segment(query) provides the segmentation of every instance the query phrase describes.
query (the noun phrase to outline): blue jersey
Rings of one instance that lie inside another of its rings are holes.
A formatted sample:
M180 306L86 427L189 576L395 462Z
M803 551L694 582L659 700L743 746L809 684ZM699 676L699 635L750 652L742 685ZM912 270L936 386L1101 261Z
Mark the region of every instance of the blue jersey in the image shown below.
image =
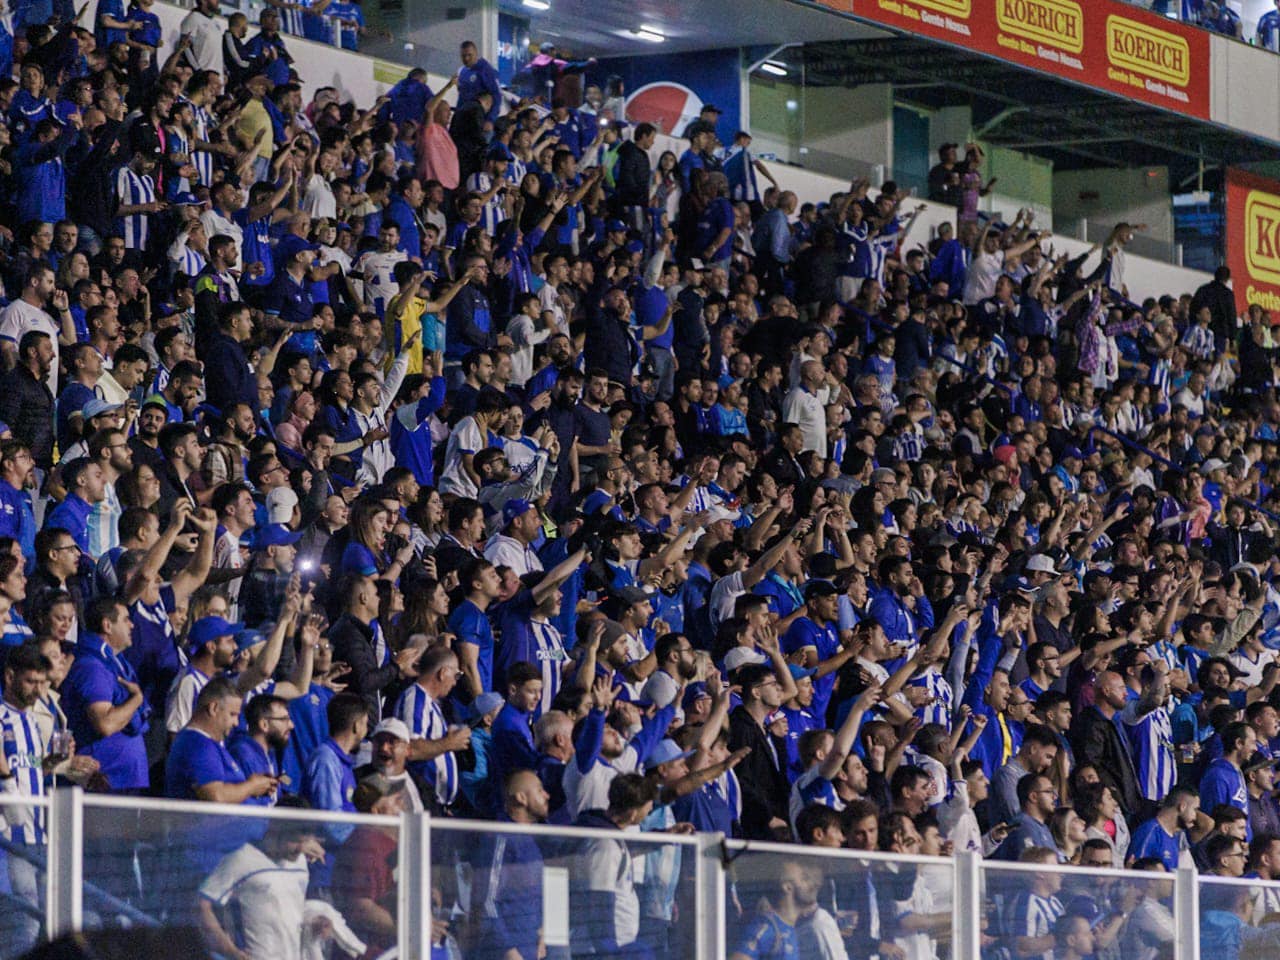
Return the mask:
M192 727L188 727L179 732L171 745L165 767L165 795L171 799L186 800L199 800L198 788L217 782L233 784L244 782L246 778L240 766L223 743Z
M569 658L564 648L560 631L549 621L532 619L534 604L532 591L524 590L495 610L502 643L497 651L495 665L495 690L506 690L506 674L513 664L520 662L529 663L540 669L542 682L542 701L533 714L535 720L549 709L561 687L562 668Z
M117 171L115 185L115 195L118 206L133 206L151 203L157 199L155 184L151 176L137 174L126 164ZM123 238L127 249L141 251L146 249L150 235L150 215L143 213L135 213L115 219L115 231Z
M278 776L280 771L274 752L265 749L244 730L237 730L232 733L227 742L227 749L238 765L246 778L258 774L274 777ZM249 798L244 802L248 805L273 806L276 801L276 791L268 794Z
M762 201L761 195L757 181L754 158L748 149L741 147L733 147L729 153L724 163L723 171L730 183L730 198L736 202L745 201L749 203Z
M799 948L795 927L787 923L772 912L762 914L748 926L735 952L740 953L753 960L800 960Z
M493 690L493 674L495 641L492 626L486 614L468 598L451 614L448 620L449 630L454 633L459 643L471 645L478 648L477 667L482 691Z
M799 740L808 730L821 729L826 726L812 710L805 708L791 708L783 706L779 711L786 717L788 724L788 731L785 738L787 758L787 769L788 779L793 781L805 771L799 752Z
M1219 805L1230 805L1248 814L1248 793L1244 777L1239 768L1224 757L1220 757L1209 764L1200 783L1201 809L1209 813ZM1252 839L1251 825L1246 821L1246 839Z
M37 800L45 795L43 762L46 752L39 728L29 711L22 710L0 701L0 752L4 757L13 777L8 783L7 795ZM40 809L6 805L3 809L4 836L16 843L39 844L45 841L46 813Z
M1186 848L1186 835L1182 830L1171 837L1154 817L1142 824L1134 831L1128 851L1128 857L1134 860L1151 857L1159 858L1168 872L1173 873L1178 868L1181 851Z
M789 655L810 646L816 649L817 661L822 662L836 655L840 647L838 634L833 623L819 624L805 616L794 621L782 639L782 649ZM825 676L813 678L814 695L811 711L816 717L825 717L834 686L836 675L834 671Z

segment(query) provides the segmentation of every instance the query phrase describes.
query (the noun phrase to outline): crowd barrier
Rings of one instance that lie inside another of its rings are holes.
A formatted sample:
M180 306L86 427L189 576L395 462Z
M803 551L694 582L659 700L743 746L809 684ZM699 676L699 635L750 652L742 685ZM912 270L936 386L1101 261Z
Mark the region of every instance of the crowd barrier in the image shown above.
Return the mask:
M38 940L80 931L158 927L200 931L210 945L220 929L234 940L242 926L298 939L299 956L317 955L317 940L334 937L327 956L365 955L427 960L435 950L457 960L501 956L521 930L542 938L536 948L549 958L635 955L686 960L723 960L760 932L761 910L789 891L802 917L817 905L830 913L852 957L877 937L901 943L871 917L910 918L930 943L903 943L909 957L997 958L1030 894L1089 918L1103 939L1098 955L1200 960L1202 911L1233 911L1260 924L1244 936L1280 939L1280 883L1201 876L1190 866L1168 873L988 861L969 851L942 858L727 840L719 834L690 835L445 819L416 813L393 817L91 795L70 787L38 801L0 797L0 810L10 825L26 816L42 830L38 843L24 843L8 828L0 852L0 958L16 957ZM638 954L619 946L615 915L629 911ZM498 845L516 865L500 875L485 869ZM310 900L301 858L321 858L310 864Z

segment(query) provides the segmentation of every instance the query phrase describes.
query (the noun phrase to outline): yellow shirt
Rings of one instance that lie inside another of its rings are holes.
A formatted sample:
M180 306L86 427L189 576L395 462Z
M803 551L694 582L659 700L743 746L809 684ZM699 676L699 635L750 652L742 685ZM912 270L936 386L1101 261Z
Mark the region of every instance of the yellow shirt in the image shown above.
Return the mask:
M271 119L262 103L256 99L250 99L243 108L235 127L236 134L245 145L252 144L259 130L264 130L263 136L256 149L256 158L270 158L274 153L273 130Z
M422 318L425 312L426 302L423 298L415 296L401 308L398 321L390 321L385 324L385 336L387 345L385 365L389 368L394 359L400 352L402 344L415 334L423 330ZM421 336L405 356L408 362L405 376L422 373L423 345Z

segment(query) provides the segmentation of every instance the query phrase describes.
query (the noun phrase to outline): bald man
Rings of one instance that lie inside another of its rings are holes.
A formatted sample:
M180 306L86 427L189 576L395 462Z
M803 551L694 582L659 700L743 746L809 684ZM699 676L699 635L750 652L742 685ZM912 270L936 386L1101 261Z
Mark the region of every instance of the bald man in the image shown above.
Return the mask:
M477 942L484 945L478 955L488 960L536 960L539 955L539 929L541 925L543 860L534 837L517 834L486 835L481 836L476 864L477 898L472 902L482 904L480 920L481 934ZM535 772L528 770L515 770L506 777L503 790L505 819L515 823L537 823L546 820L549 796Z

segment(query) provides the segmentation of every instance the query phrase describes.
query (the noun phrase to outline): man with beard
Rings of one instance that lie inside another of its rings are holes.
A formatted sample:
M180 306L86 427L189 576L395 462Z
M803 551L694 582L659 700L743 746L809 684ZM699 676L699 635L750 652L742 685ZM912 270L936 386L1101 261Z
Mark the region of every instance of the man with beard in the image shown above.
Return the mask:
M132 461L135 466L146 465L154 468L163 462L164 458L159 446L159 433L168 421L168 410L165 399L160 396L152 396L142 405L136 424L136 432L128 441L132 456Z
M264 623L277 621L293 575L296 555L296 544L302 533L290 530L285 524L271 524L258 531L254 541L254 552L251 572L243 579L239 597L239 610L247 627L256 628Z
M667 633L657 639L654 649L658 665L656 670L649 678L642 692L642 698L661 708L675 702L685 685L697 677L697 668L694 656L694 649L687 637L679 633Z
M247 777L260 774L273 778L280 777L280 757L288 742L294 728L286 700L273 694L261 694L251 699L245 709L246 728L232 732L226 747ZM274 806L278 798L274 789L266 794L250 798L247 802L255 805Z
M244 466L248 456L246 446L256 433L253 408L248 403L237 403L223 410L219 423L220 429L216 438L209 446L206 464L212 486L228 480L244 481Z
M371 777L380 775L385 778L395 791L403 790L405 810L415 813L422 812L424 808L423 797L430 795L431 789L426 782L408 770L409 757L412 738L407 725L403 720L393 717L381 720L371 733L372 758L370 763L355 769L357 780L362 783Z
M546 341L545 352L549 362L534 372L525 387L532 405L537 408L534 400L542 394L551 390L558 381L572 369L571 364L574 358L573 344L569 337L562 333L555 333Z
M916 575L909 559L898 556L884 558L879 567L879 582L886 585L871 597L870 616L881 624L890 642L907 644L906 654L910 655L920 640L922 633L934 627L933 611L920 580ZM901 659L884 665L892 672L901 664Z
M193 361L183 361L175 366L165 387L157 396L164 401L167 422L181 422L190 418L199 402L202 386L202 377L201 368Z
M561 455L557 462L557 482L553 488L557 500L567 496L574 481L573 471L569 469L570 463L570 451L578 434L577 405L584 386L584 377L581 371L571 367L561 373L550 387L550 401L544 415L554 431L560 447ZM533 425L526 425L527 432Z

